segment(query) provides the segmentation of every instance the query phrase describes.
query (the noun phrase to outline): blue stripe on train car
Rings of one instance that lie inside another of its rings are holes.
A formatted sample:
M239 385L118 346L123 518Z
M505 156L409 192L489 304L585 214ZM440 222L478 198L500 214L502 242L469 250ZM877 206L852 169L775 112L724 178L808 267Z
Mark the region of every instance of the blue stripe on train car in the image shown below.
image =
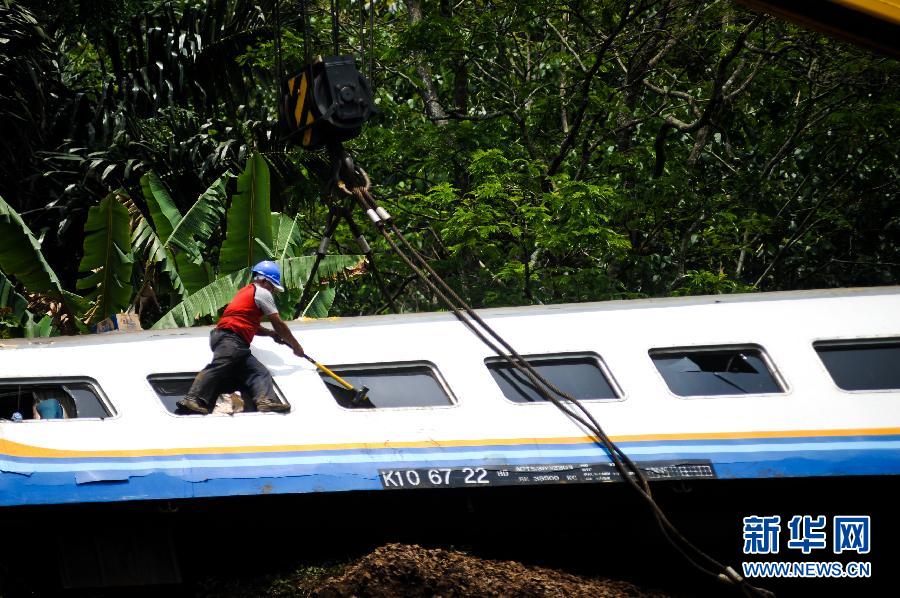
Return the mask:
M497 468L531 465L609 463L606 453L595 444L555 444L495 445L437 448L350 449L269 453L113 458L38 458L6 457L0 460L0 505L48 504L228 496L233 495L322 492L383 489L379 471L390 468L415 469L472 467ZM786 477L900 474L900 436L860 436L807 438L646 442L624 442L619 444L637 463L666 462L675 463L707 458L718 478L744 479Z

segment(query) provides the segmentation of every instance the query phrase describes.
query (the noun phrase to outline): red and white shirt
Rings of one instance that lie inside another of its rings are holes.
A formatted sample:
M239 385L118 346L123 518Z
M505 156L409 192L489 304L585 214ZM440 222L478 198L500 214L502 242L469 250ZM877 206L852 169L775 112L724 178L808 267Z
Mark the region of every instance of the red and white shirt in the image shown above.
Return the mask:
M222 317L217 324L217 328L230 330L241 336L248 344L252 342L263 316L269 316L278 312L272 293L257 283L251 283L240 290L226 308Z

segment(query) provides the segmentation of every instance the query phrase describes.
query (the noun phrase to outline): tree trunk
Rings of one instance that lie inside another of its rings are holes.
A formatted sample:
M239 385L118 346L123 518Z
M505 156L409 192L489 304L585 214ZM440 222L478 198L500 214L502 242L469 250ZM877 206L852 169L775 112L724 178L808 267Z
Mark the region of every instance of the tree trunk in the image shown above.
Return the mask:
M427 116L438 125L442 126L447 124L447 114L440 103L437 89L430 69L420 52L415 52L412 57L415 64L416 72L422 82L420 89L423 99ZM423 19L423 13L419 0L404 0L409 14L410 23L414 25L420 23Z

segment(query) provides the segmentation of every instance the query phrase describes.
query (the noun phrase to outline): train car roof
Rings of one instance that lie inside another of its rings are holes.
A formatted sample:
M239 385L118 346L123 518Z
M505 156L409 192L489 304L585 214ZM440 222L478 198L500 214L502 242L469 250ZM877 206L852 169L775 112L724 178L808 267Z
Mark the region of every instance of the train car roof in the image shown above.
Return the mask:
M540 305L477 309L480 316L491 319L507 317L665 308L705 305L759 303L833 298L868 297L900 294L900 286L874 287L711 295L618 300L593 302ZM154 339L181 337L198 337L207 335L211 326L150 330L139 332L112 332L99 334L44 338L10 339L0 341L0 350L66 346L85 346L101 344L148 341ZM445 311L347 317L333 317L321 319L298 319L287 323L292 326L300 324L307 330L314 329L378 326L445 321L454 319L453 313Z

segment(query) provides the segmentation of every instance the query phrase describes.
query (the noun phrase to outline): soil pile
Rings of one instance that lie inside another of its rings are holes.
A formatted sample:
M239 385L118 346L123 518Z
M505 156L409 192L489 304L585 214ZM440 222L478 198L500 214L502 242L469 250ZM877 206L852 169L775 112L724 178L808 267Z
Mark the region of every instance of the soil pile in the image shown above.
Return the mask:
M427 549L414 545L389 544L378 549L347 567L339 574L323 581L311 594L318 598L387 597L400 596L430 598L437 596L444 598L468 596L610 598L615 597L666 598L667 594L643 590L627 582L587 578L540 567L529 567L513 561L494 561L477 558L455 550Z

